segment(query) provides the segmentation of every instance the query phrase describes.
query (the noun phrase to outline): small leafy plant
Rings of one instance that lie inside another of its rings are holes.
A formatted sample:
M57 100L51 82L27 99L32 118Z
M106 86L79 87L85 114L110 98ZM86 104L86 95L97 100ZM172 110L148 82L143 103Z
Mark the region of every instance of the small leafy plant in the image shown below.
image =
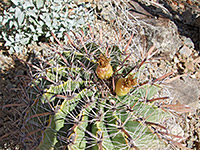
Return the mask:
M94 19L92 11L87 9L90 8L90 4L86 4L82 3L81 5L77 5L74 1L70 0L25 0L27 1L21 0L11 0L13 4L8 10L4 10L3 16L0 16L0 26L1 34L0 38L3 38L5 42L5 46L9 46L9 53L11 54L15 52L17 53L21 53L25 51L25 45L35 42L42 41L44 38L46 43L48 39L54 40L52 36L51 37L51 32L55 33L57 37L64 39L63 33L71 30L76 31L77 29L84 28L85 21L92 23L93 19Z
M98 150L145 149L155 149L167 147L169 143L175 146L183 145L174 139L181 139L182 137L177 135L173 135L164 125L164 121L170 117L170 113L166 110L167 106L163 101L169 97L158 97L158 93L160 86L156 83L169 75L165 75L152 81L143 81L141 77L142 72L145 68L145 63L151 53L152 49L147 53L146 57L139 61L135 64L129 59L131 55L128 51L129 41L125 49L120 49L119 45L114 45L106 46L106 44L100 43L95 38L94 34L89 26L91 33L87 35L81 34L81 36L74 33L76 40L73 41L67 33L66 35L69 41L67 45L62 45L55 36L55 40L60 44L48 45L50 47L45 50L50 56L40 61L39 66L33 66L32 75L32 81L26 90L29 94L27 101L31 105L25 116L24 129L26 133L23 138L24 144L28 149L38 149L42 150L53 149L86 150L89 149L94 150ZM104 69L99 72L99 67ZM104 68L108 66L108 70Z

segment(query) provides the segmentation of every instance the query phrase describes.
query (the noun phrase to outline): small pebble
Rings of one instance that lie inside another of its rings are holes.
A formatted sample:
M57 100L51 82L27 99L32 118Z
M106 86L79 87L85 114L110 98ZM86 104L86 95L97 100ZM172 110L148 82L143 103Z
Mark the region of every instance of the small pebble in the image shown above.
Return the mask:
M195 73L196 78L199 79L200 79L200 71L199 71Z
M174 61L175 63L179 63L181 61L176 57L174 57Z
M184 56L188 57L192 54L192 50L188 47L184 45L180 50L181 51L179 51L182 56Z
M194 50L194 44L190 38L184 38L184 44L190 48L193 48Z

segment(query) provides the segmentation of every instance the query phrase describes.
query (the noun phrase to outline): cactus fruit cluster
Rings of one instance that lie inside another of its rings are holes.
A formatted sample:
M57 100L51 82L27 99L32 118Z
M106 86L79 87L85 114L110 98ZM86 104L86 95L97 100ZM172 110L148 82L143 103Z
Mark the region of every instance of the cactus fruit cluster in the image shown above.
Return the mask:
M92 32L86 35L82 33L73 33L77 40L72 40L67 33L68 45L63 45L56 39L58 44L49 45L45 52L50 54L44 58L40 58L39 63L33 67L32 74L32 82L27 90L31 103L29 109L25 114L24 129L26 133L22 139L26 149L31 149L48 150L53 149L57 150L61 149L76 150L108 150L149 149L155 149L167 147L170 142L176 146L181 144L173 139L182 137L172 134L164 125L164 121L170 117L170 113L161 106L167 97L159 97L158 91L160 90L160 86L154 81L142 81L141 77L141 73L145 67L145 63L146 57L136 63L131 62L130 57L130 53L117 45L108 45L97 40ZM128 43L125 47L128 49Z

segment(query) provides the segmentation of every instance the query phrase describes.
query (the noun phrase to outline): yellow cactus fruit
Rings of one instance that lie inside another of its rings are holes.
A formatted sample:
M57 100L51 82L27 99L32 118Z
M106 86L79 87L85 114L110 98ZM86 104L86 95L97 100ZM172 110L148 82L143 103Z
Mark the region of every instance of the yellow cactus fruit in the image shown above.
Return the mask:
M137 81L136 80L138 79L134 78L133 80L133 76L134 75L130 76L127 78L122 78L117 81L115 89L115 93L119 96L124 96L130 91L132 87L137 85Z
M105 56L104 57L101 53L100 56L97 63L98 63L98 65L96 71L97 74L100 79L108 79L112 76L113 72L112 66L110 64L110 59Z

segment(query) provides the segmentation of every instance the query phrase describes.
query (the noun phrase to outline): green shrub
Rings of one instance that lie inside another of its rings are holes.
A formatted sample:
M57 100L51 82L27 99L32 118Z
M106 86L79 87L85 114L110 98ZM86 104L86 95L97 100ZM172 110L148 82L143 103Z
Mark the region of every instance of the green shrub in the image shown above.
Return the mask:
M4 10L3 16L0 17L0 25L1 23L0 29L2 34L0 38L3 38L5 42L5 46L9 46L9 53L12 54L15 52L18 53L26 52L25 47L28 44L30 44L35 41L48 41L49 39L54 40L50 33L52 32L57 35L57 37L64 39L63 32L67 32L71 30L75 31L81 28L83 29L86 22L91 23L94 19L92 10L89 10L90 4L83 3L78 5L71 0L25 0L27 1L21 0L12 0L13 5L7 10Z

